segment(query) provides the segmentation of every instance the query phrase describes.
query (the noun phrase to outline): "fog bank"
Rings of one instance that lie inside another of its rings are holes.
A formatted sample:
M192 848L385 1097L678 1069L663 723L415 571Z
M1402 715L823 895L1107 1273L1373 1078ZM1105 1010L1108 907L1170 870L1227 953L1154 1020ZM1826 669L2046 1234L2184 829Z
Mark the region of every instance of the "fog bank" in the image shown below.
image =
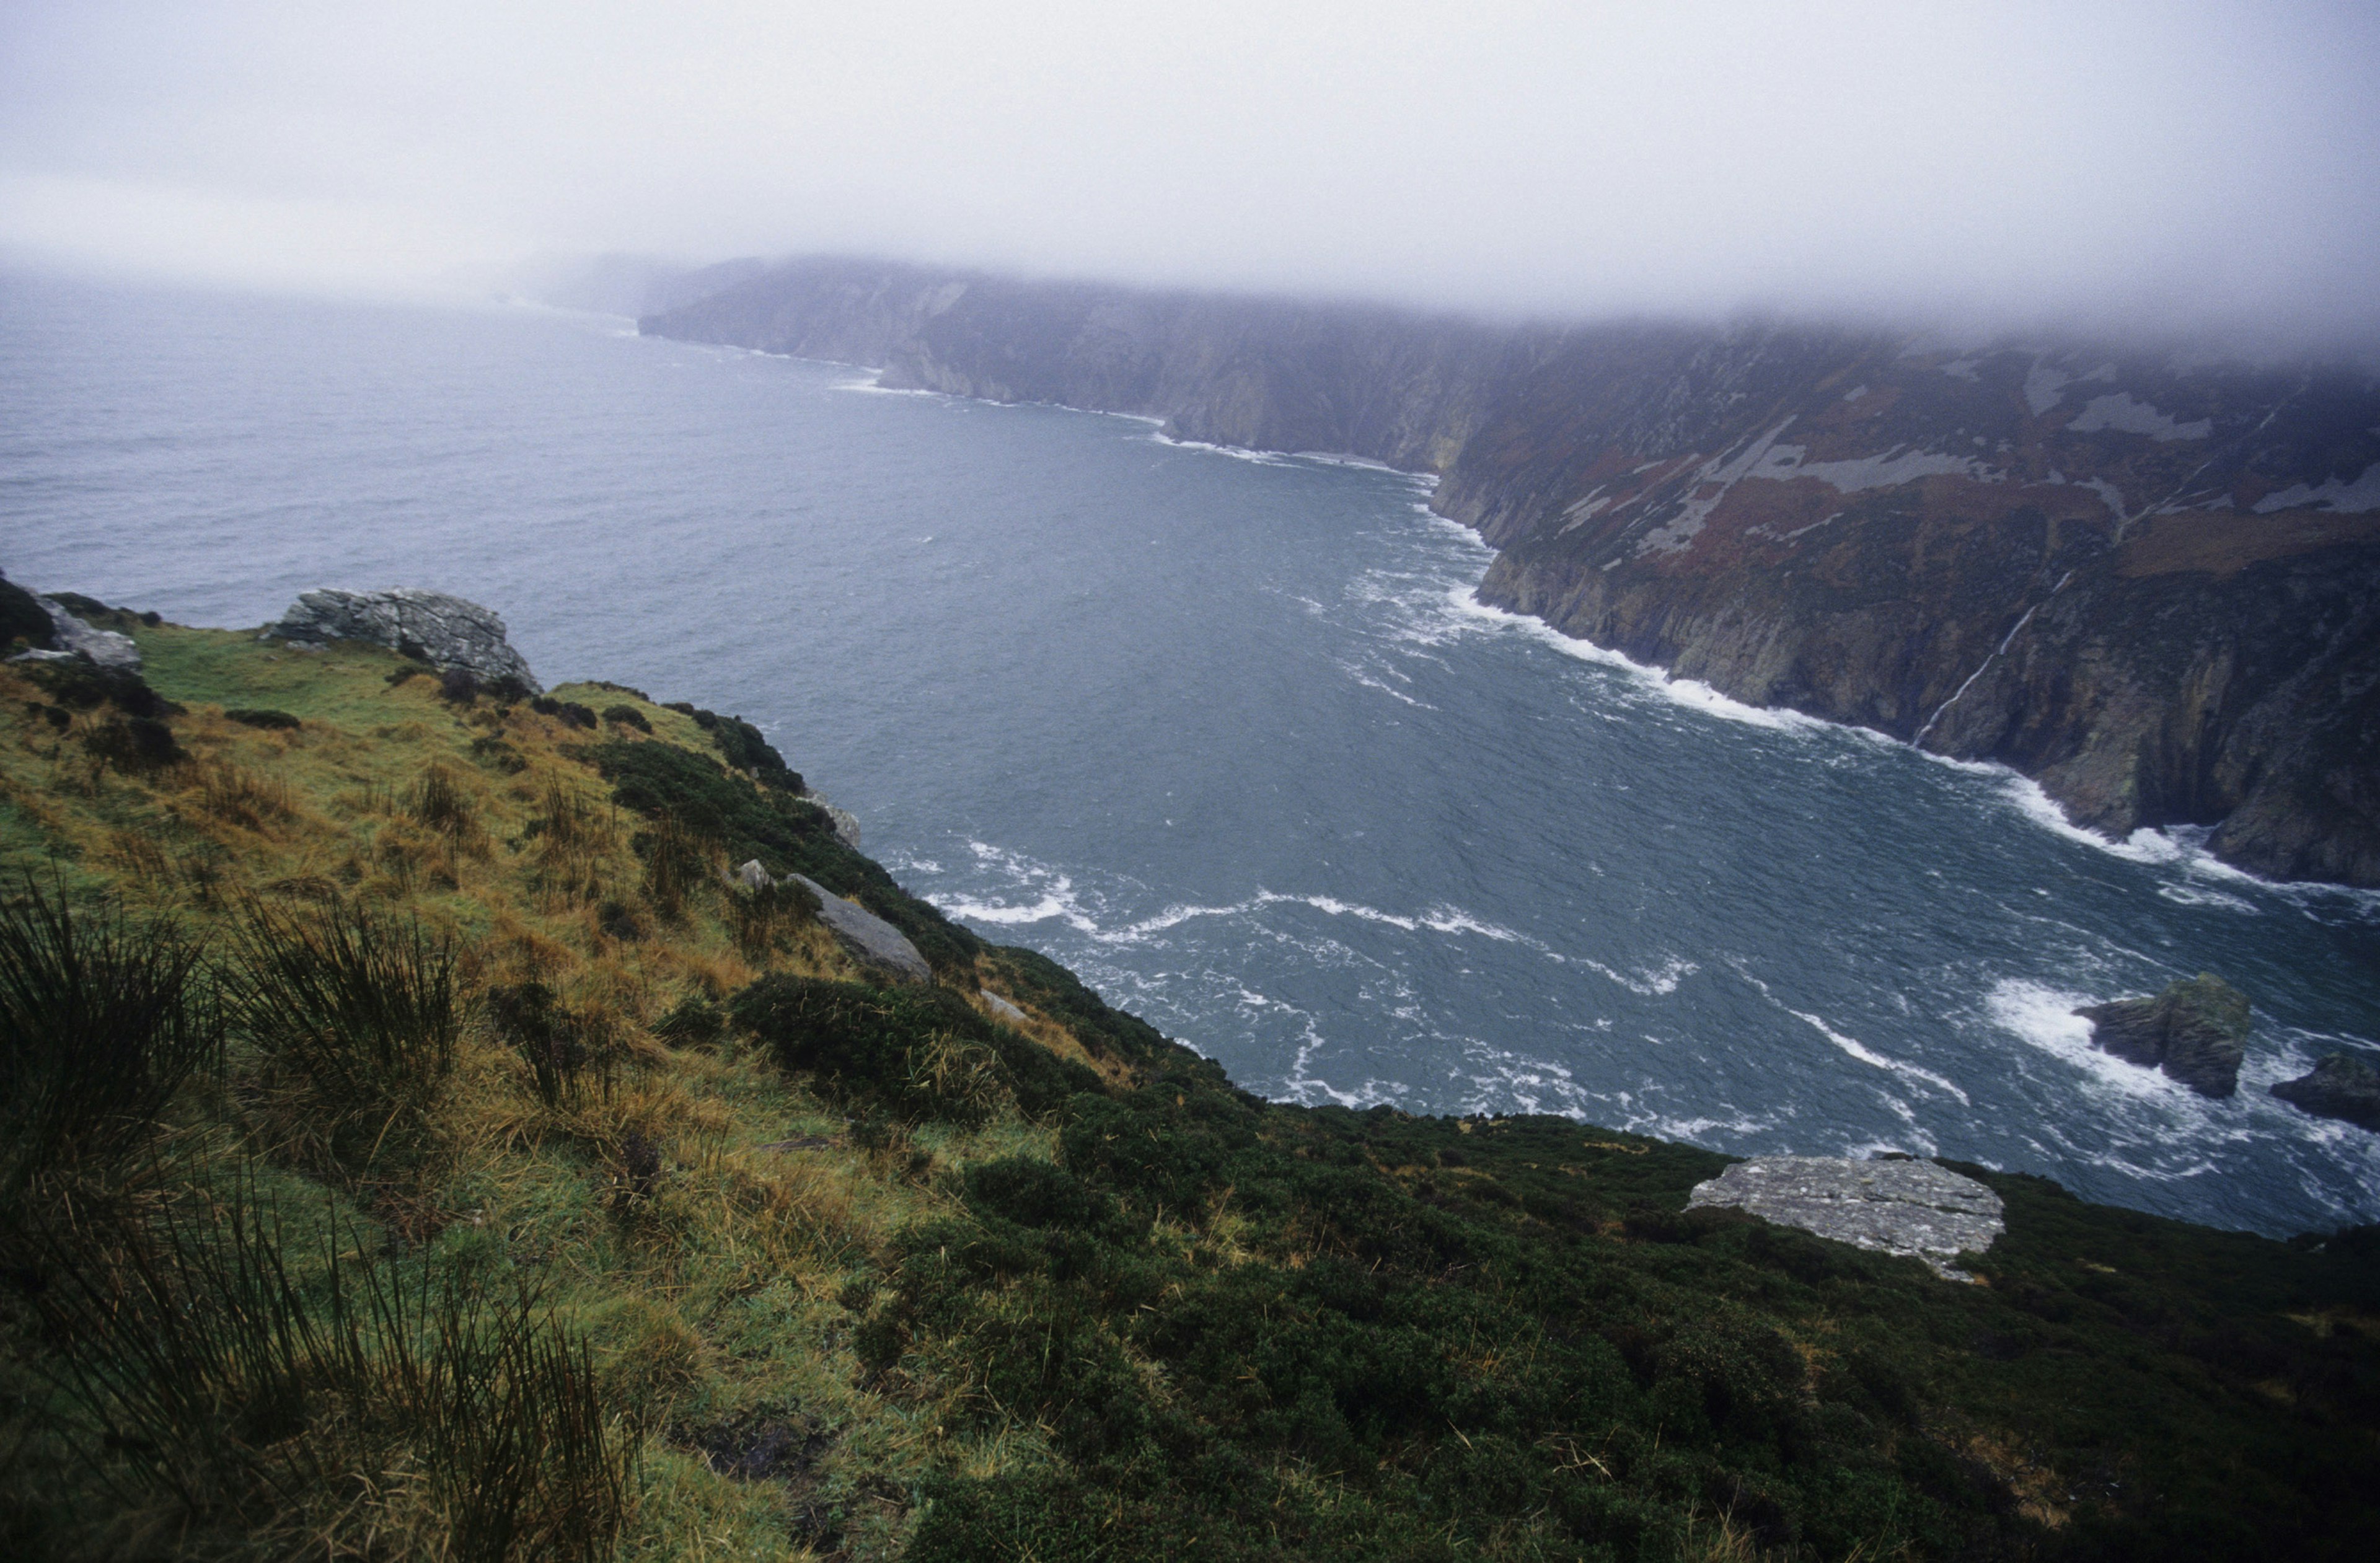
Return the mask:
M0 14L0 253L284 286L473 286L532 252L640 251L699 260L827 250L1133 282L1355 296L1497 313L1826 313L1990 327L2155 330L2294 348L2380 340L2380 184L2370 166L2380 139L2380 14L2353 5L1663 5L1213 4L1193 9L1046 3L1021 11L906 0L862 7L693 0L675 6L393 4L367 16L275 0L173 4L33 0Z

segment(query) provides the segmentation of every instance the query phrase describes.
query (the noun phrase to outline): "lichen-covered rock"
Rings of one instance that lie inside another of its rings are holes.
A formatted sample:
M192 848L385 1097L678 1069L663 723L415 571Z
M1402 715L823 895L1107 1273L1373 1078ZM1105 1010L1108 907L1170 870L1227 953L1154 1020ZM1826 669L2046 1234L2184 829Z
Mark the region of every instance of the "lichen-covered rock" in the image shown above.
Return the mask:
M1864 1160L1831 1157L1763 1157L1738 1163L1691 1191L1688 1207L1728 1206L1853 1245L1921 1259L1948 1279L1970 1278L1948 1262L1961 1252L1983 1253L2005 1229L2001 1198L1985 1185L1923 1160Z
M320 645L334 640L359 640L420 657L443 672L458 669L470 672L483 685L500 687L508 680L531 696L541 691L524 658L509 645L503 618L492 610L450 595L411 588L364 593L325 589L304 592L265 634L300 645Z
M856 958L901 980L925 982L931 979L931 968L920 952L895 927L850 902L844 900L805 876L795 874L790 879L806 887L820 900L820 917Z
M2137 1065L2160 1068L2170 1077L2210 1097L2233 1096L2250 1023L2250 1000L2217 976L2202 973L2197 977L2174 981L2155 998L2131 999L2082 1008L2073 1012L2092 1022L2094 1046Z
M2296 1079L2277 1083L2270 1087L2273 1095L2313 1115L2340 1120L2368 1130L2380 1131L2380 1072L2358 1058L2345 1054L2330 1054L2320 1060L2311 1072Z

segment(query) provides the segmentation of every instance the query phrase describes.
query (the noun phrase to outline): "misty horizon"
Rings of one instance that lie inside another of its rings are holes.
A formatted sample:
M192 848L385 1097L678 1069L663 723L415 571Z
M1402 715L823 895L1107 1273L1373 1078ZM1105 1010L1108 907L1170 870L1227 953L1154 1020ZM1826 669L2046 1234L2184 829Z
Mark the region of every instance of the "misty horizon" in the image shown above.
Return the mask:
M1959 334L2151 338L2247 354L2367 355L2380 337L2380 196L2366 164L2380 138L2379 19L2354 6L1932 7L1834 4L1778 15L1702 4L1662 10L1219 6L1190 29L1157 17L1062 4L1007 18L926 2L856 13L714 0L671 13L419 4L354 19L259 0L201 5L26 5L0 21L0 255L15 264L344 293L482 295L543 255L656 254L686 262L853 253L1001 274L1356 302L1501 320L1809 320Z

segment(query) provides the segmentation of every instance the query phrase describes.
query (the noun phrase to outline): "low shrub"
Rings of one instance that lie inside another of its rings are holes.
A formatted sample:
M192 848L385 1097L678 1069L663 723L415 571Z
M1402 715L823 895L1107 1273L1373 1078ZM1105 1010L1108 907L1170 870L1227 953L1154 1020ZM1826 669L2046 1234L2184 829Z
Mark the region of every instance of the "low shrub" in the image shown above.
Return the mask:
M651 721L634 707L624 704L615 704L604 709L601 713L602 719L613 723L627 726L648 733L652 732Z
M862 984L774 974L736 993L729 1007L735 1024L757 1036L786 1069L811 1072L821 1090L849 1101L881 1107L901 1119L981 1122L1016 1097L1007 1059L994 1041L994 1028L955 995L937 987L879 988ZM1048 1056L1046 1051L1018 1038L1019 1045Z
M224 710L224 718L236 723L263 730L299 730L303 724L301 719L290 713L277 709L261 708L234 708Z
M83 742L93 757L128 771L154 770L176 763L187 757L171 729L163 721L146 716L113 717L86 730Z

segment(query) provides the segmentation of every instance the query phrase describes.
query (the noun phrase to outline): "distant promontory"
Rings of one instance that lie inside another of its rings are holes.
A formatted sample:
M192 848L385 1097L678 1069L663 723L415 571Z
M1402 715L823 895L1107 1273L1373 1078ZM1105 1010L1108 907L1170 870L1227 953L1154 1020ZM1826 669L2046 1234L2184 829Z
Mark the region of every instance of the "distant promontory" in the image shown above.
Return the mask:
M1255 448L1349 454L1441 478L1433 504L1497 548L1480 597L1740 698L1873 728L1949 757L2000 762L2036 779L2077 823L2118 838L2142 827L2205 826L2217 856L2268 878L2380 885L2380 381L2347 366L2255 367L2071 343L1955 342L1884 332L1765 323L1721 326L1641 321L1505 326L1377 307L1019 280L866 260L814 258L772 267L639 323L646 333L881 367L886 385L1160 417L1175 437Z

